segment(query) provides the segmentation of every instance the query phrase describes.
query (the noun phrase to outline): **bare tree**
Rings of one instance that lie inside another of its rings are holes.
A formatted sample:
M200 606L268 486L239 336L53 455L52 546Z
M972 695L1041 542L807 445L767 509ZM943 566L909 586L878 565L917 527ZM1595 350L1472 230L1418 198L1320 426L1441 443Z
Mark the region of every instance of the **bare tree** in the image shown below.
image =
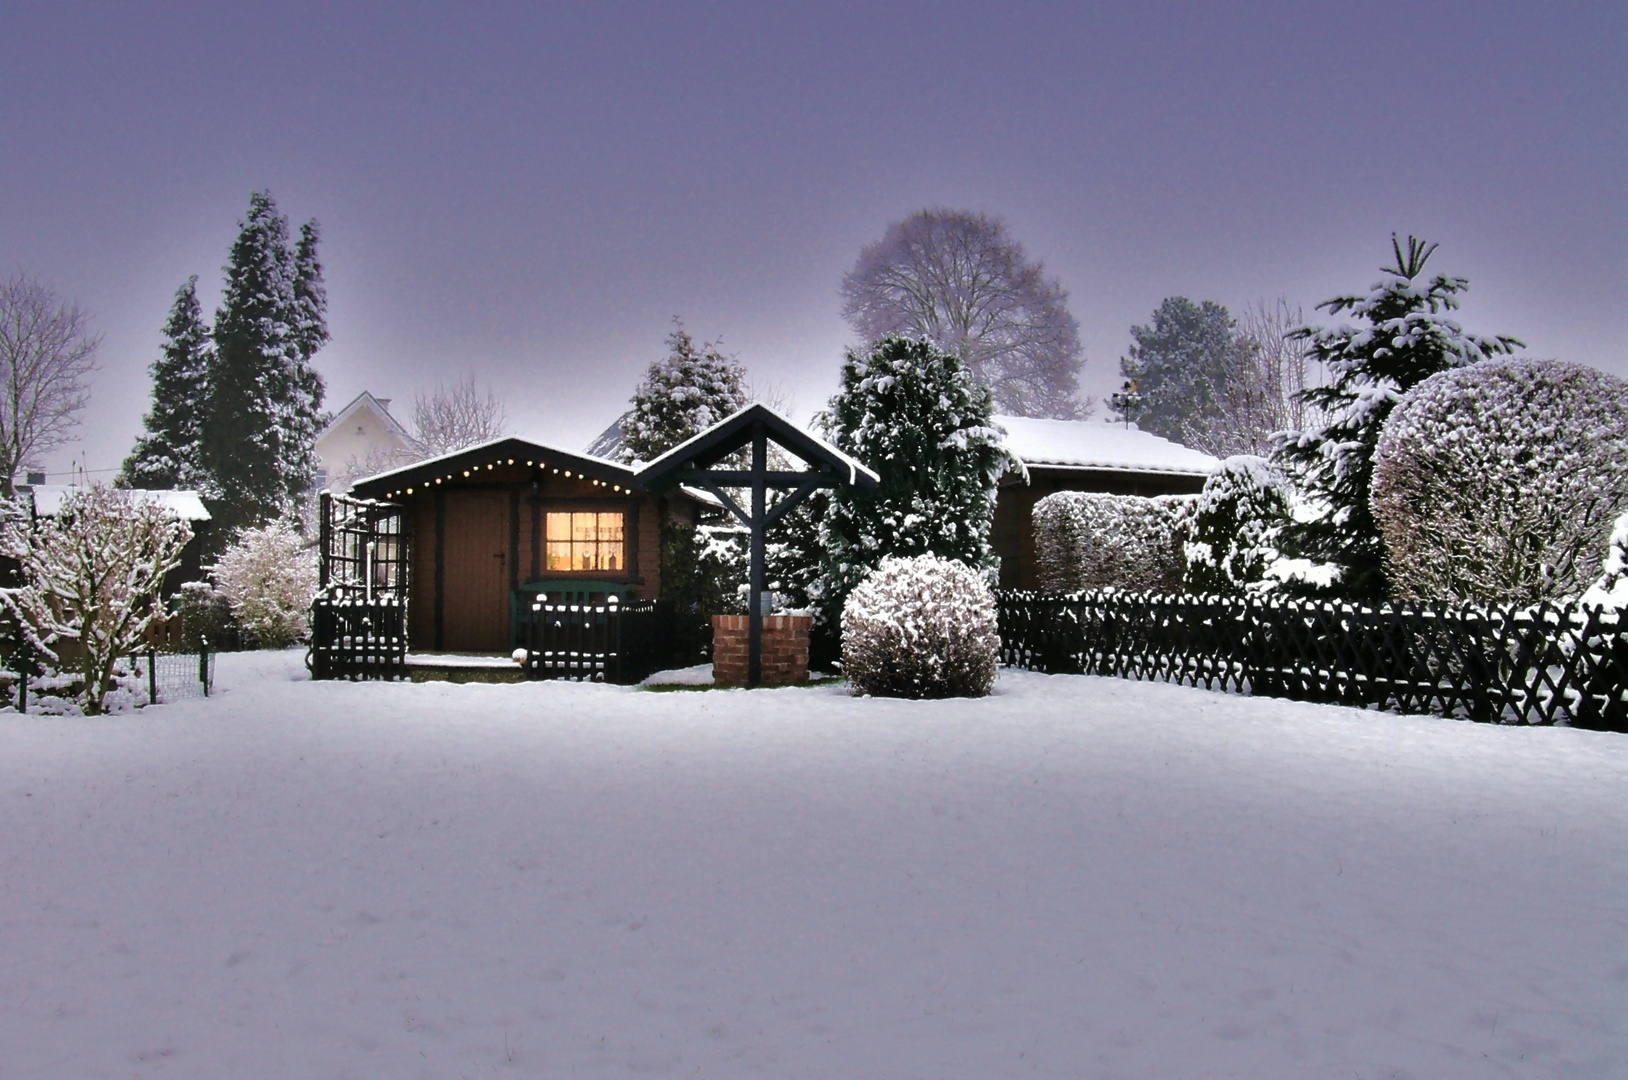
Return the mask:
M1304 340L1292 336L1295 329L1305 323L1302 310L1281 297L1271 302L1260 300L1247 306L1237 321L1232 347L1213 395L1217 407L1214 415L1183 427L1183 442L1222 458L1238 454L1268 456L1272 448L1271 434L1278 431L1305 430L1316 408L1304 401L1301 392L1315 382L1315 363Z
M1067 311L1067 294L1056 279L1046 279L1042 263L1031 261L1000 220L983 213L925 208L890 226L882 240L863 248L856 264L842 281L843 315L860 336L864 352L889 333L925 338L960 358L978 381L991 388L998 411L1019 415L1070 418L1087 415L1090 403L1077 396L1082 353L1077 322Z
M506 416L501 402L489 391L483 396L477 388L475 378L472 374L449 388L439 384L431 395L416 393L413 414L414 437L424 457L434 457L500 438L506 434Z
M24 275L0 282L0 493L9 498L13 492L13 478L18 469L61 445L76 425L88 395L87 379L94 368L100 336L89 331L88 318L75 304L61 304L52 289Z

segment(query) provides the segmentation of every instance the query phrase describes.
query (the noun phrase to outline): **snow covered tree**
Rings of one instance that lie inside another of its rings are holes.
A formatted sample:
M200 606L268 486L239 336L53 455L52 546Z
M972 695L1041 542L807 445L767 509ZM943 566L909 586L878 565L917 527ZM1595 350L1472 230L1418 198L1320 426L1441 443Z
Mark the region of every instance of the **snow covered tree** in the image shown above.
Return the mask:
M850 591L887 556L939 555L991 573L996 565L989 537L999 476L1014 462L993 422L990 391L976 383L957 358L924 339L885 337L864 357L850 350L842 369L840 390L830 403L830 425L837 447L877 472L881 482L873 492L844 487L834 490L821 533L823 552L820 600L834 626Z
M1225 459L1219 468L1207 479L1194 510L1190 534L1184 548L1186 562L1185 591L1203 595L1237 595L1266 578L1268 568L1279 558L1275 537L1290 517L1290 493L1285 479L1269 462L1257 456L1239 455Z
M922 337L958 358L977 382L989 388L1000 411L1014 415L1071 419L1086 416L1090 404L1077 396L1082 353L1077 322L1067 310L1067 294L1056 279L1046 279L1043 264L1031 260L1000 219L981 213L925 208L890 226L881 240L865 247L841 285L844 316L861 339L860 352L868 352L888 336Z
M20 584L0 590L0 601L18 621L33 647L50 663L64 669L77 668L82 688L80 707L90 716L102 712L106 695L113 687L117 663L141 647L143 635L152 622L167 617L161 588L166 575L179 564L182 550L191 536L190 528L154 501L98 484L73 491L54 516L32 521L8 501L10 511L0 525L0 553L18 563Z
M1593 368L1552 360L1499 358L1435 374L1404 395L1388 418L1375 452L1372 510L1384 543L1386 572L1394 595L1407 599L1526 604L1579 595L1599 573L1613 521L1628 509L1628 382Z
M1161 496L1153 498L1062 490L1039 500L1032 513L1039 574L1042 590L1065 593L1110 588L1136 592L1179 593L1185 568L1184 545L1195 501L1194 496Z
M677 319L667 339L668 356L652 364L633 395L631 412L621 420L622 435L617 458L626 463L650 461L743 408L747 403L741 365L732 357L723 354L713 341L698 346Z
M320 425L323 383L308 361L327 336L320 265L315 256L317 237L314 222L302 231L298 252L288 246L288 224L267 192L255 192L231 252L224 296L213 325L215 346L206 370L208 393L202 420L202 462L215 523L211 533L219 541L245 527L253 527L287 516L314 479L314 437Z
M855 694L922 699L987 696L996 677L1000 645L994 596L982 574L961 562L928 554L908 558L888 557L852 591L842 611L842 654L844 671Z
M1291 523L1283 535L1288 553L1331 568L1335 591L1354 599L1380 599L1386 594L1381 537L1370 506L1374 451L1386 418L1403 394L1433 374L1511 352L1523 343L1508 336L1484 337L1467 333L1448 316L1469 284L1464 277L1423 277L1425 265L1436 246L1409 236L1406 250L1393 234L1395 266L1382 268L1383 277L1364 295L1338 296L1318 306L1333 315L1348 313L1362 324L1324 328L1302 327L1294 335L1309 344L1312 357L1325 365L1329 382L1306 390L1303 399L1327 419L1306 430L1283 433L1276 441L1274 460L1306 499L1311 512Z
M178 291L163 330L164 340L160 356L150 367L153 384L151 409L144 419L144 431L121 469L120 482L129 486L150 489L198 488L204 481L201 460L201 413L206 399L211 333L203 318L196 290L197 277L193 274Z
M1233 321L1226 308L1209 300L1196 304L1185 297L1167 297L1155 311L1150 325L1132 327L1129 355L1120 359L1121 375L1134 382L1142 400L1130 417L1143 429L1173 441L1192 441L1193 432L1203 432L1220 420L1219 394L1229 374L1237 347Z
M20 276L0 282L0 496L11 497L15 472L63 443L75 427L88 395L88 378L96 368L95 357L100 341L76 304L62 304L50 288L30 278Z
M297 531L284 523L243 531L210 570L217 590L228 600L237 628L252 635L260 648L282 649L298 640L307 630L310 607L319 583L315 552L307 547Z

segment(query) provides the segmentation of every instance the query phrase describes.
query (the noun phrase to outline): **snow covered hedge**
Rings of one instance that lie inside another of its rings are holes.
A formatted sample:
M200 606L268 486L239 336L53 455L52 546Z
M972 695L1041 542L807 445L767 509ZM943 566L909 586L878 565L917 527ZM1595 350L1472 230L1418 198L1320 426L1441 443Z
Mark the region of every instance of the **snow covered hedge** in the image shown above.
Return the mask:
M1393 596L1406 599L1528 604L1547 599L1578 596L1599 574L1613 520L1628 510L1628 382L1593 368L1550 360L1497 358L1430 376L1402 398L1386 423L1375 453L1372 509L1384 541L1387 576Z
M855 693L908 698L937 698L987 695L995 679L999 648L996 607L992 592L979 572L958 562L929 555L906 558L889 557L850 593L842 613L842 651L844 670Z
M1279 558L1276 536L1290 515L1290 492L1284 476L1263 457L1241 455L1227 458L1207 480L1195 508L1190 537L1184 545L1186 561L1185 591L1203 595L1237 595L1266 579L1267 571Z
M1181 592L1186 566L1184 544L1198 497L1192 496L1162 496L1153 498L1068 491L1057 492L1040 500L1032 511L1041 589L1053 592L1071 592L1107 588L1146 592Z
M244 530L213 567L212 574L218 590L228 601L239 629L252 635L261 648L282 649L300 639L307 631L310 608L318 583L315 552L306 548L303 538L290 525L276 524L261 528Z
M1615 521L1600 578L1584 594L1581 601L1586 605L1628 612L1628 511Z

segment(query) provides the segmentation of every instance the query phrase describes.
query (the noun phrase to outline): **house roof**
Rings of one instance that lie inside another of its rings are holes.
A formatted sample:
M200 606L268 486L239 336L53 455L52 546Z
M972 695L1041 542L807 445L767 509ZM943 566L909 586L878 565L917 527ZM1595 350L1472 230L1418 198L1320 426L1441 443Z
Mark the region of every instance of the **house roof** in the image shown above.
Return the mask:
M587 455L608 460L615 460L624 438L623 424L632 414L632 410L628 410L614 421L583 450Z
M363 391L335 415L331 421L317 435L318 441L341 424L349 420L365 408L369 408L385 421L386 429L410 446L414 443L406 429L388 412L388 405L391 399L379 399L367 391Z
M543 466L630 488L639 486L633 470L622 464L572 452L513 436L508 436L376 474L355 482L351 495L366 499L387 498L399 491L440 478L454 479L500 463Z
M190 522L209 521L212 517L196 491L186 490L122 489L133 497L154 502L167 510L177 519ZM80 488L70 485L29 485L36 516L55 517L68 497Z
M642 468L638 474L641 483L653 488L681 481L688 468L706 469L751 441L755 425L763 424L770 439L818 471L831 471L851 486L874 487L879 481L878 475L855 459L760 403L747 406L671 450Z
M1206 476L1217 468L1221 462L1213 456L1141 430L1103 421L1070 421L996 415L993 421L1007 432L1006 445L1025 466L1131 473Z

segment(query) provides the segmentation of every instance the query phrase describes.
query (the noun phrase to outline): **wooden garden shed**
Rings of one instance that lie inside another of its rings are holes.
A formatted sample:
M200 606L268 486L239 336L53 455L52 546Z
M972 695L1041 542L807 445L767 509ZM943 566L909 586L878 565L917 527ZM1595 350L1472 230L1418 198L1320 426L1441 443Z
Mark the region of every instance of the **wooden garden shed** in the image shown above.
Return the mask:
M405 580L396 592L407 600L408 637L415 652L505 652L515 646L521 613L539 593L565 598L618 596L623 601L655 599L660 594L660 538L662 525L670 521L693 524L705 496L684 488L656 496L639 484L631 468L512 436L382 473L358 482L350 494L360 500L379 500L400 507L399 533L407 548L399 563ZM391 552L379 551L379 566L389 565Z

